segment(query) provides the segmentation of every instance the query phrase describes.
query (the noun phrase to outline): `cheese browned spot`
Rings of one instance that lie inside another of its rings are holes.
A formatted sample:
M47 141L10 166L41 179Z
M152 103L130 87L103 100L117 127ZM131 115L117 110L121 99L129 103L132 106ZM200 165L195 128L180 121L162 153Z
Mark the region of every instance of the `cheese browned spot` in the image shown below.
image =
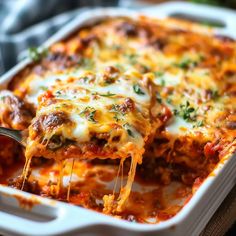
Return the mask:
M0 92L0 121L1 125L7 127L21 130L25 129L29 125L34 114L32 107L26 102L19 98L9 91L5 90Z

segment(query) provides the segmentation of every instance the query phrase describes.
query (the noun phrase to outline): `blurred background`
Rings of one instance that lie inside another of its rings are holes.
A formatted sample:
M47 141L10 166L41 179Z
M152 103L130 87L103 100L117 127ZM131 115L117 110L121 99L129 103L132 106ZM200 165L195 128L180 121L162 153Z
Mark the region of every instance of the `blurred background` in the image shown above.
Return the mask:
M105 1L97 0L21 0L0 0L0 19L1 23L0 32L0 75L7 71L17 63L22 57L22 53L28 48L34 46L38 46L44 42L48 38L76 16L92 7L102 7L115 6L141 9L148 6L165 2L169 2L162 0L103 0ZM193 2L199 4L206 4L215 6L228 8L236 10L236 0L186 0L186 2ZM227 236L232 235L236 235L236 227L233 227L227 234ZM216 231L206 234L214 236ZM222 215L219 208L218 215ZM236 206L234 210L236 216ZM216 225L220 222L219 220Z

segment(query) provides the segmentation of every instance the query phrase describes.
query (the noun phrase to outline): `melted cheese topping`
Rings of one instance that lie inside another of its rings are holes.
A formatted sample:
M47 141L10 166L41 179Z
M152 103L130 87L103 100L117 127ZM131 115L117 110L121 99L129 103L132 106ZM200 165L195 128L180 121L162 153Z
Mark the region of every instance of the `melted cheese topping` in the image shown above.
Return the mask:
M63 124L63 128L60 126L55 127L49 134L46 126L47 133L43 132L44 141L49 139L52 135L63 135L63 138L75 141L81 143L90 141L92 132L97 134L109 132L110 139L120 132L120 141L113 143L113 147L119 148L130 142L134 143L138 149L142 149L144 145L144 141L150 132L149 111L151 103L151 96L149 91L142 85L142 81L131 74L125 74L117 78L113 84L105 85L102 76L90 73L85 74L78 77L72 77L69 75L66 79L58 77L49 88L51 94L51 98L45 98L49 92L41 95L37 112L36 118L33 123L39 122L39 119L55 111L60 111L66 114L71 122L67 124ZM86 83L90 76L93 81ZM119 125L119 129L112 127L116 124ZM140 128L141 122L145 127ZM41 136L37 138L42 140ZM128 102L131 103L129 108Z

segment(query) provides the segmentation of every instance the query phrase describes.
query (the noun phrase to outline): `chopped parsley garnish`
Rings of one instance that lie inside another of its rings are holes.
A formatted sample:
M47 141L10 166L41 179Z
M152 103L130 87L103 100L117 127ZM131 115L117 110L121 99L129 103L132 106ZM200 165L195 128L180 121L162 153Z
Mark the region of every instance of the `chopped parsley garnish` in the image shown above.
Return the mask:
M130 61L131 64L136 64L137 62L137 54L125 54L126 58Z
M220 96L218 91L216 90L211 90L211 95L213 100L220 98L218 97Z
M162 103L162 99L159 94L156 94L156 100L160 103Z
M79 78L85 82L89 81L91 79L87 76L82 76L84 77Z
M187 69L191 67L193 67L197 65L197 62L194 60L187 58L182 59L178 64L177 62L176 66L183 69Z
M156 77L160 77L164 75L164 72L159 71L155 71L157 72L154 72L154 74Z
M120 105L116 104L112 104L110 111L114 113L115 113L113 118L116 120L117 123L119 120L122 120L122 116L123 116L127 113L121 111L123 110L120 109Z
M107 97L111 97L117 95L109 92L111 91L108 91L107 94L99 94L100 96Z
M143 64L137 64L137 66L138 66L141 73L146 73L150 71L152 69L148 66Z
M79 113L81 116L85 116L88 121L95 123L97 122L95 119L96 110L92 107L87 106L83 111Z
M122 49L121 45L117 45L116 44L112 45L112 47L113 50L118 50Z
M111 77L105 77L103 78L104 82L104 86L106 86L114 83L116 79Z
M160 80L160 84L163 88L165 85L165 81L163 77L164 73L165 72L158 71L156 72L154 72L154 75Z
M94 61L92 59L88 58L82 58L79 62L79 64L87 69L92 69L94 65Z
M120 108L118 104L112 104L111 109L109 109L113 112L120 112L119 108Z
M129 136L133 137L134 138L135 137L131 129L131 126L127 123L126 122L123 126L126 130Z
M166 84L165 81L162 77L160 80L160 84L163 88Z
M30 58L35 62L37 62L48 55L48 50L46 49L39 50L41 49L34 47L32 47L28 49L28 53Z
M39 88L40 90L44 90L44 91L48 90L48 87L46 86L40 86Z
M123 67L121 64L115 64L115 67L121 71L123 71L124 68Z
M193 124L193 128L197 127L201 127L204 126L204 121L203 120L199 120L199 122L198 120L194 126Z
M95 109L94 111L90 112L88 116L87 117L88 120L92 122L96 123L95 119L94 118L96 111Z
M121 120L119 116L119 113L115 113L114 117L113 117L116 121L117 123L120 119Z
M0 99L1 100L3 101L3 99L4 101L7 96L1 96Z
M145 94L142 90L138 84L134 84L136 85L133 85L133 88L134 92L138 94L139 95L145 95Z
M169 96L166 100L166 101L168 104L172 104L172 100Z
M68 99L68 97L65 93L64 91L58 90L55 92L55 96L58 98L63 99Z
M190 106L190 105L189 101L186 101L186 103L180 105L180 109L179 110L175 109L174 110L174 115L178 115L184 119L184 120L189 121L194 121L196 118L196 109Z

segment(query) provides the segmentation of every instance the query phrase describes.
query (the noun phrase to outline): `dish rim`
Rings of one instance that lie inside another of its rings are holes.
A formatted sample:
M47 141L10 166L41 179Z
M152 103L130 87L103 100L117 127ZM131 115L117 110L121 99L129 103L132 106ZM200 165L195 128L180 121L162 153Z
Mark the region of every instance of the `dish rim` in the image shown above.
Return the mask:
M232 156L227 159L223 165L218 164L214 171L215 172L215 176L212 175L207 177L207 178L199 188L187 204L173 217L167 221L163 221L157 224L153 224L132 223L99 213L94 213L99 215L102 220L98 220L97 223L100 225L104 224L125 229L130 230L137 232L145 232L160 231L169 228L173 228L177 226L182 224L188 218L196 207L213 186L215 186L217 182L222 182L222 175L226 180L226 172L230 172L229 169L233 172L233 166L236 165L236 161L233 159L236 158L235 152ZM104 18L108 16L113 17L123 16L127 16L131 18L135 18L139 16L141 12L137 12L137 10L131 10L119 8L97 8L99 9L90 10L86 11L69 23L53 36L43 44L40 48L46 48L58 41L66 37L71 33L86 23L93 23L93 22ZM0 87L5 87L7 83L9 83L13 76L15 75L25 67L31 62L28 57L14 67L0 78ZM153 6L151 10L145 9L140 15L145 15L149 17L155 12ZM159 5L159 11L161 11L161 5L163 6L172 5L170 6L178 5L180 8L183 4L171 3ZM21 195L35 196L34 194L25 193L21 191L15 190ZM96 221L94 222L88 222L89 224L85 224L84 227L90 225L96 225ZM55 199L56 205L61 206L61 203ZM214 191L207 197L211 196L210 199L214 197ZM67 205L71 207L63 206L65 208L72 208L69 204ZM42 197L37 196L42 202ZM79 211L83 208L76 207ZM92 211L88 209L83 209L86 211ZM0 185L0 190L4 187ZM6 187L3 188L11 189L10 187ZM81 228L84 226L75 226ZM186 7L186 3L184 4Z

